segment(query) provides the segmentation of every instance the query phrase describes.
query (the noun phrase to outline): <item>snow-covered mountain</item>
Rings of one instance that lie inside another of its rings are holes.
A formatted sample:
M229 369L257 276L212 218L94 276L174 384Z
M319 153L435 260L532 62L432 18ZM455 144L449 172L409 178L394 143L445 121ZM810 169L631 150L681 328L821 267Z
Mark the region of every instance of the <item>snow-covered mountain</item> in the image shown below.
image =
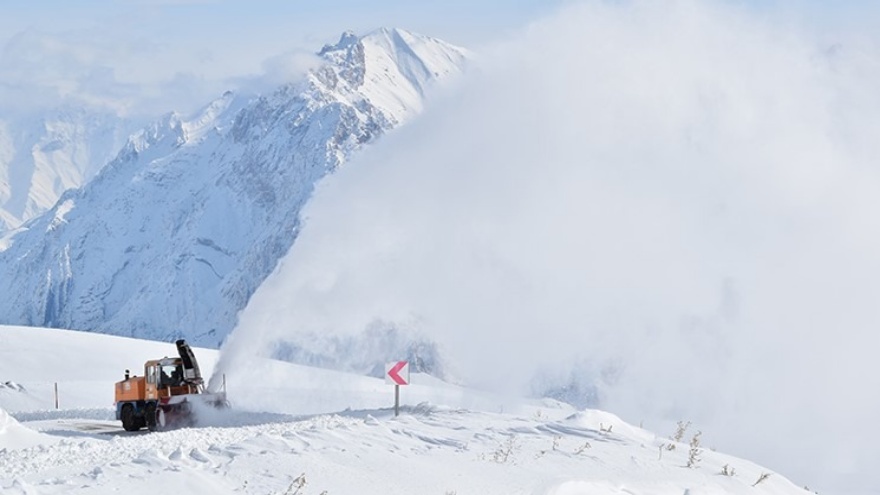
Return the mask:
M400 389L401 415L393 416L393 389L380 379L256 358L243 369L229 369L228 393L234 408L223 411L200 411L196 427L160 432L124 432L114 417L112 388L126 367L136 374L143 360L176 353L173 344L59 330L0 326L0 437L0 492L6 494L131 493L354 494L512 494L561 495L732 494L800 495L809 493L779 474L748 461L711 450L711 431L704 438L693 428L661 435L628 424L613 414L597 410L579 410L553 400L531 401L460 388L421 374L412 374L411 384ZM204 372L216 365L217 351L194 349ZM54 408L54 384L58 384L59 408Z
M109 110L77 105L66 105L38 115L0 117L0 233L14 228L51 208L65 190L82 186L98 172L102 166L112 159L129 136L136 128L136 124Z
M440 79L461 72L467 53L442 41L396 29L382 29L361 37L346 32L337 44L325 46L318 55L322 62L300 81L284 85L269 95L248 99L228 92L190 117L171 113L133 136L114 159L85 187L65 193L51 210L26 224L23 229L5 240L6 248L0 254L0 323L69 328L165 340L180 336L202 345L217 346L233 326L238 312L298 236L300 210L318 180L341 165L351 153L421 111L427 89Z

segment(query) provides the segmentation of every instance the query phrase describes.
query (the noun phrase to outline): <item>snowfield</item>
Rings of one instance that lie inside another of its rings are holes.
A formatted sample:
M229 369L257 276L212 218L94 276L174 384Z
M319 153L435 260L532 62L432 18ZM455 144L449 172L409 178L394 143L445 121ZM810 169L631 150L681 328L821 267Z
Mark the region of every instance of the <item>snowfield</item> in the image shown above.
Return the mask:
M0 490L5 494L101 493L400 494L525 494L548 495L603 494L802 494L806 492L781 476L752 463L699 446L692 458L689 443L696 431L689 431L678 441L629 425L610 413L592 410L578 411L563 403L500 397L447 384L425 375L413 374L412 385L401 389L401 416L393 417L393 389L379 379L266 360L251 363L227 377L228 394L235 407L227 411L201 411L200 426L156 433L126 433L113 418L112 388L126 367L134 373L146 359L175 354L172 344L61 330L0 326ZM204 373L209 377L218 357L217 350L195 349ZM59 383L60 409L54 409L53 383Z

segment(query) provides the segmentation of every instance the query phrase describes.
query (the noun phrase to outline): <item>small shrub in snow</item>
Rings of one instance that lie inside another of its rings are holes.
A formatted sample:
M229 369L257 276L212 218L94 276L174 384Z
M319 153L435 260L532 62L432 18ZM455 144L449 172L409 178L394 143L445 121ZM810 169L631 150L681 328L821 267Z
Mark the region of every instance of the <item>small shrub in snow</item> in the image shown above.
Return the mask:
M722 469L720 473L722 475L731 477L735 475L735 468L734 468L728 465L730 464L725 464Z
M702 454L702 450L700 447L700 439L701 433L699 430L692 438L689 444L690 448L689 447L687 466L689 468L695 468L701 460L700 455Z
M510 435L493 453L492 460L497 463L503 463L512 462L516 452L519 448L519 444L515 435Z
M663 451L665 450L669 450L670 451L675 449L674 444L670 444L662 443L658 446L658 460L662 460Z
M671 451L675 450L676 447L675 443L661 443L658 447L659 451L659 455L658 459L662 459L662 456L663 450Z
M658 459L662 460L662 456L663 450L672 451L676 450L676 443L681 442L687 430L691 425L691 421L678 421L676 431L670 438L672 442L660 444L659 448L659 454Z
M586 443L574 450L574 455L578 455L582 453L586 450L591 448L591 444L588 442L584 442Z
M771 475L770 473L761 473L756 481L752 486L754 487L763 482L767 480Z
M559 446L559 442L561 439L561 437L557 435L553 436L553 441L551 450L553 451L557 451ZM544 456L549 451L547 450L541 450L536 454L535 459L537 459Z
M675 434L670 438L675 442L681 442L688 428L690 427L691 423L690 421L685 422L683 421L677 421L677 428Z
M303 473L292 481L290 485L286 491L284 495L299 495L306 483L306 479L304 473Z

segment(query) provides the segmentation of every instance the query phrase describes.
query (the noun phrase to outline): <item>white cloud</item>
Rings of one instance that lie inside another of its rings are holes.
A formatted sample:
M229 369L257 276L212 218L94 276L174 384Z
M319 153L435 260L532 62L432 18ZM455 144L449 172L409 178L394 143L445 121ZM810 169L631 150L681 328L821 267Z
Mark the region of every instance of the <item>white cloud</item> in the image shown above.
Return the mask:
M113 111L121 115L155 116L174 109L186 111L203 104L226 89L221 80L208 81L192 73L164 71L157 77L138 79L130 77L131 67L155 63L157 46L142 40L121 39L112 44L99 34L75 31L51 33L29 28L8 40L0 54L0 107L8 112L23 113L34 112L64 104L84 104Z
M315 54L303 50L292 50L269 56L251 72L242 65L227 67L223 73L210 68L230 62L224 54L216 60L214 51L200 50L173 55L174 47L137 38L123 39L111 44L105 37L74 31L52 33L29 29L11 38L0 52L0 108L7 114L37 114L47 109L69 104L84 105L129 117L152 118L173 110L186 114L195 110L230 89L251 92L269 92L279 85L296 80L318 63Z
M314 51L300 50L291 50L269 57L262 63L260 75L256 75L236 77L229 80L239 88L250 93L266 94L282 85L300 80L312 69L316 68L322 63L322 59Z
M479 386L524 385L547 364L587 362L607 371L597 382L603 407L655 428L691 418L717 448L753 458L815 488L867 488L880 482L870 461L877 458L880 372L877 368L880 229L875 213L880 207L878 120L880 71L871 45L846 44L831 53L809 33L777 28L751 14L711 2L675 1L577 4L531 27L523 36L481 54L481 64L460 92L437 99L424 117L386 139L322 184L308 209L305 229L291 252L245 310L227 353L247 339L250 352L262 352L277 339L295 339L298 332L358 333L375 320L417 322L455 358L460 374Z

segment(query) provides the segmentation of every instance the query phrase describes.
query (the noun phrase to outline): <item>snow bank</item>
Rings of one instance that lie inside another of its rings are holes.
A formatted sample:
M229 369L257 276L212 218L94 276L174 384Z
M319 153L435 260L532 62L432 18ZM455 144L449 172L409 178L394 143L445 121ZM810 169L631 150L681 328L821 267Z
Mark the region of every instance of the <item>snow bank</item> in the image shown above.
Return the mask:
M672 450L664 447L670 441L628 424L614 414L593 410L579 411L553 400L530 402L451 385L419 373L411 374L413 384L400 390L402 406L398 418L392 414L393 389L380 379L260 359L252 360L248 369L229 374L227 384L234 409L196 408L197 427L153 433L123 431L110 406L97 407L111 398L114 367L141 354L163 352L167 344L85 333L0 326L0 375L16 381L6 391L23 396L19 381L29 393L38 389L31 381L69 376L62 390L79 391L79 400L91 407L13 412L0 400L0 494L120 493L290 493L297 480L309 480L302 494L333 493L386 494L393 493L455 493L559 495L731 494L742 495L758 493L752 485L760 479L760 492L769 495L798 495L805 492L784 477L745 460L700 448L696 469L686 469L690 453L685 443ZM94 381L84 380L83 359L76 356L102 356L85 361ZM331 410L335 412L310 416L305 411Z
M0 408L0 452L7 450L15 450L28 448L42 444L52 443L53 439L47 435L42 434L23 426L19 423L4 410Z
M655 434L641 428L633 426L629 424L614 414L599 410L590 409L578 412L566 418L566 423L595 430L619 433L643 442L650 442L657 438Z

